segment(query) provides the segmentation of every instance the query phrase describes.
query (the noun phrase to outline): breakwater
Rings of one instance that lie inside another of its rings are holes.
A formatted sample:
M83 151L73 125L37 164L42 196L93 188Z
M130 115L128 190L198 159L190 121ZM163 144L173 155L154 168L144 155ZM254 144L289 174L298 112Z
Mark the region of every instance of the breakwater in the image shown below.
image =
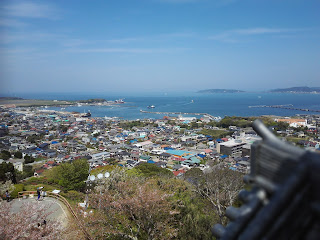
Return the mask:
M207 116L211 118L215 118L215 117L207 113L198 113L182 112L164 112L150 111L140 110L141 113L157 114L168 115L200 115Z
M247 106L250 108L277 108L290 110L294 110L310 112L319 112L320 114L320 110L311 109L297 108L292 106L294 105L290 104L287 104L283 105L263 105Z

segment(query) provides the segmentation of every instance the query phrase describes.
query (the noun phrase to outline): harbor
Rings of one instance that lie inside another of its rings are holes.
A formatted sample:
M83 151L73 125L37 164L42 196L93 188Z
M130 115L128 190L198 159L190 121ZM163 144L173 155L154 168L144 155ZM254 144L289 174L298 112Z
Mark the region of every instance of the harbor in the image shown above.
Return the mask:
M150 111L140 110L141 113L155 114L168 115L193 115L200 116L198 115L202 116L200 115L206 116L213 119L217 118L207 113L198 113L182 112L158 112Z

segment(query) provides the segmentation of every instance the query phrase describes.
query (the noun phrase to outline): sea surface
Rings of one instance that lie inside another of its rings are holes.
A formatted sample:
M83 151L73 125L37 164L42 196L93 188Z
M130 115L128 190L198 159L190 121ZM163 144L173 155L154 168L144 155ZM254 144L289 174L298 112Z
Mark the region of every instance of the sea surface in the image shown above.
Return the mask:
M304 94L270 93L255 93L251 92L239 93L207 94L191 93L143 93L135 94L125 93L117 94L113 93L109 94L101 93L52 93L48 94L40 93L20 94L15 96L30 99L71 100L83 100L93 98L102 98L109 100L124 99L125 103L111 106L77 106L67 107L62 111L76 111L82 113L90 111L93 117L117 117L129 120L151 118L158 119L168 114L141 113L140 110L155 112L170 112L193 113L207 113L216 116L224 117L225 116L258 116L263 115L292 116L298 114L320 114L320 113L281 109L275 108L267 108L249 107L260 105L280 105L291 104L296 108L320 110L320 94ZM50 107L46 109L60 111L61 107ZM154 105L155 109L148 109L148 105Z

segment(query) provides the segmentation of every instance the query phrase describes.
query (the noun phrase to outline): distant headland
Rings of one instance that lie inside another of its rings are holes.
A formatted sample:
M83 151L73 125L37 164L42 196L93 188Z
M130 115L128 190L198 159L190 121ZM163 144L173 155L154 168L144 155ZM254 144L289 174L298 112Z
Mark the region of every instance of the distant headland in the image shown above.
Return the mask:
M245 92L241 90L229 89L204 89L206 90L201 90L196 93L236 93Z
M304 86L302 87L295 87L279 89L274 89L269 91L269 92L276 93L311 93L320 93L320 87L308 87Z
M80 106L84 105L89 106L96 106L94 105L105 106L116 105L125 103L124 99L120 99L112 101L107 101L106 99L100 98L93 98L85 100L54 100L32 99L27 99L16 97L0 97L0 108L1 106L8 107L38 107L45 106L43 107L56 106L64 107L69 106Z

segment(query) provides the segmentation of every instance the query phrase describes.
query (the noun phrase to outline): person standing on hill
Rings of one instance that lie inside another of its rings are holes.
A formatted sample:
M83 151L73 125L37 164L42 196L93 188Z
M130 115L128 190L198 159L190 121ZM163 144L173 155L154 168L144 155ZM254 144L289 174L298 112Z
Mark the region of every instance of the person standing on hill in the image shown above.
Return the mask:
M40 190L41 189L37 188L37 193L38 197L37 199L39 202L40 196Z
M8 203L10 200L10 194L7 189L6 191L5 195L6 193L6 199Z

